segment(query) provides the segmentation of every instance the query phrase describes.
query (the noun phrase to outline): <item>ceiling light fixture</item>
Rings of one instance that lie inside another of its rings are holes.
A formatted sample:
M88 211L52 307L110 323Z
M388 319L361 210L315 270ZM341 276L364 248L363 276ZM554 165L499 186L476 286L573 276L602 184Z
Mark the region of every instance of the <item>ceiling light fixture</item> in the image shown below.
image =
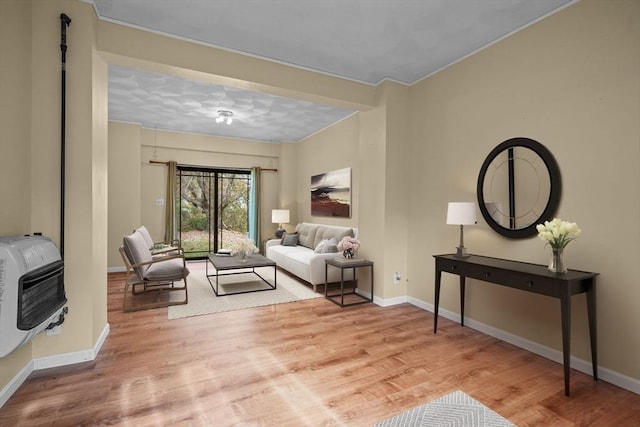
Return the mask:
M217 113L218 117L216 119L216 123L223 123L223 122L229 125L232 123L233 119L233 112L226 110L218 110Z

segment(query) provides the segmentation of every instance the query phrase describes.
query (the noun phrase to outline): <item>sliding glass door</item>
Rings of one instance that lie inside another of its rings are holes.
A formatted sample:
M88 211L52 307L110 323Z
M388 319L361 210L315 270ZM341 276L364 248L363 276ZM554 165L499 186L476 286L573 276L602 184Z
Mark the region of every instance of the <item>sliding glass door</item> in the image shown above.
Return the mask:
M234 242L246 237L249 231L250 194L251 186L250 172L241 170L214 169L186 166L178 166L178 170L176 175L180 204L177 210L178 220L178 237L185 252L185 256L190 259L204 258L220 249L228 249Z

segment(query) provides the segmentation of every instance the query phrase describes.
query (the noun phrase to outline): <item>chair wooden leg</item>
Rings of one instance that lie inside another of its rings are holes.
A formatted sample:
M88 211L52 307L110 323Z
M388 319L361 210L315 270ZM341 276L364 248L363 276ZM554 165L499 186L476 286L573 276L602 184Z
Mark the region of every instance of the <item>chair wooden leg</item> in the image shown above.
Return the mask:
M155 284L149 285L145 283L125 283L125 294L123 300L123 312L131 312L149 309L165 307L176 305L183 305L188 303L188 296L187 279L186 276L183 280L184 284L181 286L175 286L174 282L159 284ZM135 299L132 297L152 294L156 294L159 296L163 294L169 294L174 291L185 291L185 298L175 301L158 301L150 303L141 304L136 306L131 305ZM142 286L143 290L136 290L136 286ZM131 296L129 296L129 292L131 292ZM128 299L130 303L126 303Z

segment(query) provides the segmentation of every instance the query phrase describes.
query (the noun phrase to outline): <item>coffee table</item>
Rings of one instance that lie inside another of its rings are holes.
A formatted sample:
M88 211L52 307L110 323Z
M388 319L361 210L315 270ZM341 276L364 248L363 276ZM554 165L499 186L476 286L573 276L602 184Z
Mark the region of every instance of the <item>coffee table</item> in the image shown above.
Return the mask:
M238 256L222 256L214 254L210 254L208 258L209 260L206 264L206 276L216 296L221 296L275 290L277 286L277 277L276 279L277 270L275 262L259 254L252 254L243 259ZM225 276L241 274L250 274L252 273L259 277L268 286L264 288L231 292L219 293L219 278ZM274 274L273 285L255 270L258 267L269 267L273 267ZM209 274L209 262L215 267L215 274ZM212 280L211 277L215 277L215 286ZM227 273L220 273L225 271L232 271Z

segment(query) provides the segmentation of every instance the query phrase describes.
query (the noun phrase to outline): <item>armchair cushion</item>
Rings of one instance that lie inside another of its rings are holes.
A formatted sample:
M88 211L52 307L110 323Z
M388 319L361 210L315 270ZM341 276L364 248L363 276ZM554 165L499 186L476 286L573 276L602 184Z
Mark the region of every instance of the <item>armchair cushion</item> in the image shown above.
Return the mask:
M158 243L154 242L147 228L143 224L140 227L134 230L134 232L140 233L143 237L154 259L158 256L162 256L170 253L173 254L177 254L182 253L182 249L181 249L178 241L171 242L171 244L164 242Z
M144 239L147 245L147 248L150 249L154 246L154 242L147 228L143 225L142 224L141 226L133 231L136 232L136 231L140 233Z
M177 281L181 280L189 274L189 271L184 264L184 260L181 256L180 258L169 258L165 260L157 259L150 265L145 274L144 279L151 281Z
M153 260L150 250L142 234L138 232L135 232L123 238L124 250L127 256L133 264L147 263ZM138 265L134 268L139 278L143 279L150 265Z

